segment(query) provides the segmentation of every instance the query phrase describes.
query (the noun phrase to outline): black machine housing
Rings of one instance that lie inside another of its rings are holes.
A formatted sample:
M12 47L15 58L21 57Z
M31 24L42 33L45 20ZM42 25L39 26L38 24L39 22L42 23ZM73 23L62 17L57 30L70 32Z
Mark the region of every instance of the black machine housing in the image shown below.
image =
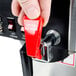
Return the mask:
M61 40L59 44L57 45L52 46L52 50L51 52L53 57L51 61L52 62L53 62L57 61L62 60L66 57L68 56L68 36L69 22L69 12L70 0L62 0L64 1L59 0L55 1L57 0L53 0L52 3L52 5L50 17L49 21L46 27L43 28L42 37L42 39L45 38L46 34L49 30L53 30L57 31L60 35L61 36ZM7 0L9 1L5 0L1 0L0 3L0 28L1 26L0 31L0 35L3 36L9 37L20 40L24 40L25 42L25 38L24 33L25 32L21 31L21 26L19 26L19 24L17 22L17 17L14 17L11 12L11 1L13 0ZM12 22L13 26L14 29L10 29L8 28L9 26L10 23L11 25L10 21Z
M44 39L46 37L46 33L50 30L54 30L58 32L60 34L61 40L59 44L57 45L52 45L51 48L52 46L51 50L52 60L51 58L50 62L54 62L59 61L64 59L69 55L68 52L68 38L69 22L69 14L70 0L52 0L51 12L49 21L46 27L43 27L42 35L42 39ZM0 28L1 26L0 31L0 35L3 36L4 36L16 39L25 41L25 38L24 33L25 32L21 31L21 26L19 26L19 24L17 22L17 17L13 16L11 12L11 1L13 0L0 0ZM26 45L25 43L20 52L22 61L23 67L27 69L23 69L24 71L24 76L32 76L33 75L32 68L33 70L32 65L32 60L31 58L27 56L26 52L26 48L25 45ZM11 21L14 29L10 29L8 28L9 24L12 24L10 23ZM26 75L25 75L25 71L28 70L28 74ZM29 63L30 61L30 65Z

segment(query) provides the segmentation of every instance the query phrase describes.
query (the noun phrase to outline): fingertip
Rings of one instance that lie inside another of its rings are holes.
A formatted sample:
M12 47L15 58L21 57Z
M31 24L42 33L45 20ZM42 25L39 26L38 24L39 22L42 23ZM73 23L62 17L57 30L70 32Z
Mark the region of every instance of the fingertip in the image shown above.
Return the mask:
M23 27L22 22L20 19L21 18L18 18L18 23L21 27L22 25Z
M40 9L35 7L36 6L34 6L27 8L26 13L26 15L29 17L27 18L34 19L35 19L39 17L40 15Z
M22 9L18 17L18 22L20 26L23 26L23 24L24 12L23 13Z
M47 21L44 21L43 27L46 27L48 23L48 19Z
M43 28L44 27L46 27L49 21L50 15L51 14L47 14L43 12L41 15L44 20Z

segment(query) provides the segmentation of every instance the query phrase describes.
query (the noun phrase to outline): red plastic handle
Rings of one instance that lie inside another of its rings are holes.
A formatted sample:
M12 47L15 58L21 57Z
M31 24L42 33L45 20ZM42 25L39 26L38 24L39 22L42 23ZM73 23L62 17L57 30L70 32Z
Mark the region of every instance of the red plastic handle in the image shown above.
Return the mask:
M23 21L24 25L25 36L26 46L27 55L31 57L41 59L42 58L41 54L41 50L39 49L41 40L41 36L42 32L43 22L44 22L42 18L40 17L36 19L31 19L27 18L27 16L24 17L24 23Z

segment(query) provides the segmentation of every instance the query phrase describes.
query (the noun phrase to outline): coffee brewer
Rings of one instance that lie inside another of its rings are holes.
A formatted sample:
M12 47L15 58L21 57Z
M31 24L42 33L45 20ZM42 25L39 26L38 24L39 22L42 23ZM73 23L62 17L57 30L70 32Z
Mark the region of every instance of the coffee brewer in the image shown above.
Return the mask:
M52 0L51 10L50 17L48 23L46 27L43 27L42 32L40 47L41 53L40 51L40 55L43 57L40 59L31 57L27 55L26 45L26 41L23 47L21 48L20 52L22 64L23 70L23 76L33 76L33 63L32 61L34 60L41 63L51 63L59 61L62 61L71 54L76 53L76 39L75 41L76 35L76 29L75 31L76 27L75 24L76 16L75 18L76 14L76 9L75 11L76 5L76 0ZM24 32L19 29L21 28L18 24L16 20L18 19L12 15L11 10L11 0L1 0L0 3L0 35L3 36L11 37L12 38L25 41L26 36L24 39ZM13 22L12 25L16 25L15 30L16 31L10 29L9 31L8 26L9 21L7 20L13 20L12 23L14 20L14 24Z

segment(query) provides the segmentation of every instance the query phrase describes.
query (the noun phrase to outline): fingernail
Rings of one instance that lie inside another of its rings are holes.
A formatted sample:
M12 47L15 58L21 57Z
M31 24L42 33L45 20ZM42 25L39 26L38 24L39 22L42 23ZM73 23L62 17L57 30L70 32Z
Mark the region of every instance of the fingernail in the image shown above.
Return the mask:
M36 8L33 6L28 8L27 7L26 14L30 19L35 19L39 17L40 15L40 10Z
M47 23L48 22L44 22L43 27L46 27Z

